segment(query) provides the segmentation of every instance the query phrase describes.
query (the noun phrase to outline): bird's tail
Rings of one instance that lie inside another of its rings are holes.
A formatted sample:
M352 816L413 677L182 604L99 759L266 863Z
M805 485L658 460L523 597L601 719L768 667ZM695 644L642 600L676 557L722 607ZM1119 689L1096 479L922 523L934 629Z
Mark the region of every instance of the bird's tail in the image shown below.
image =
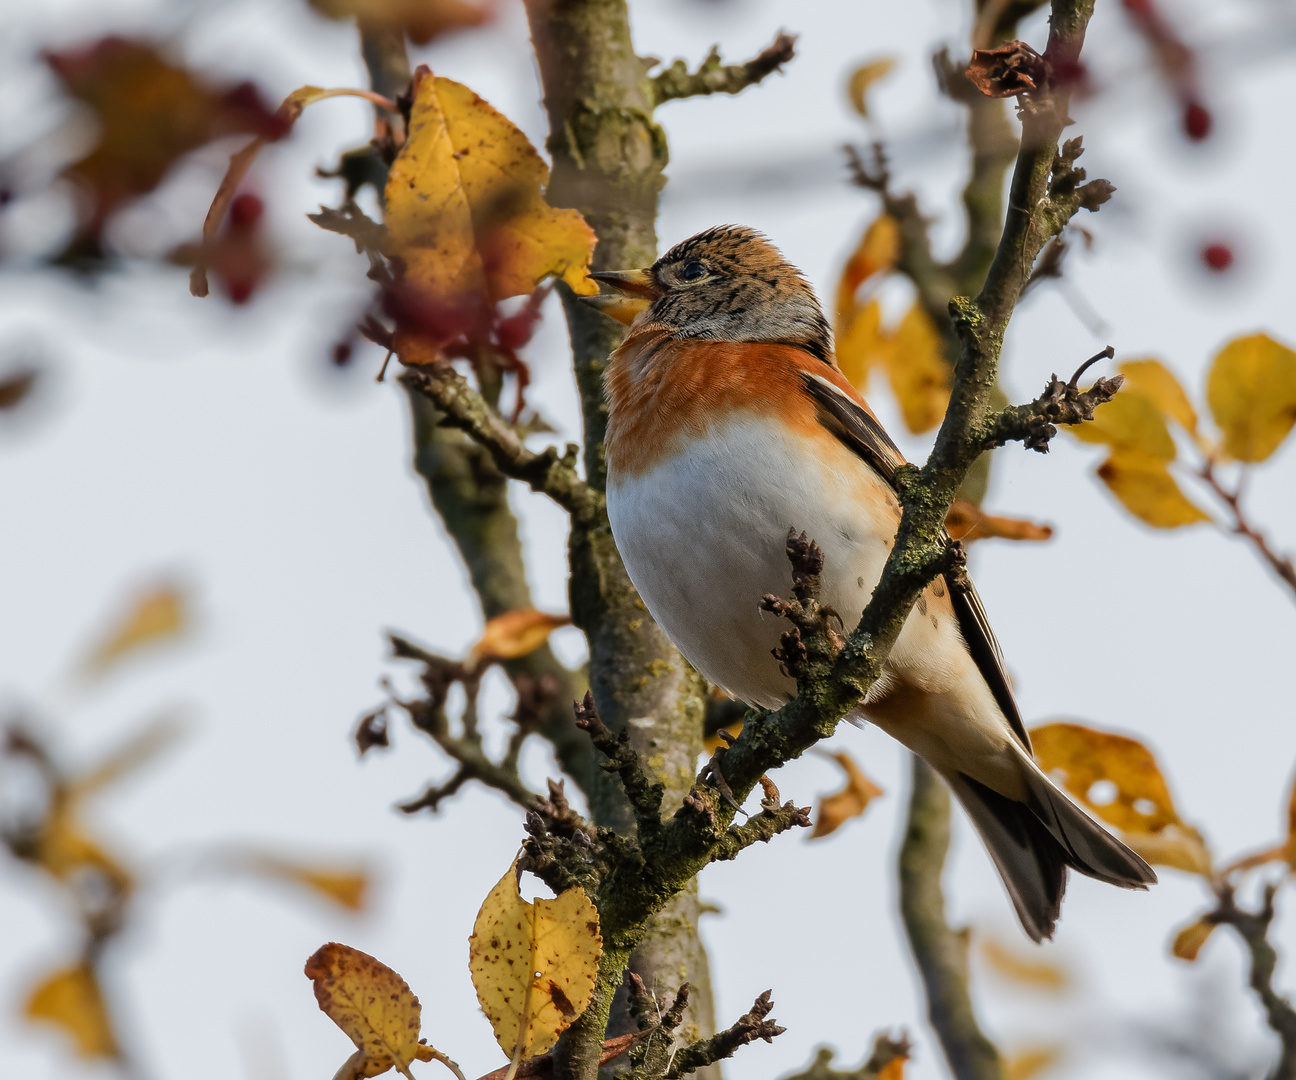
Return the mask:
M1143 889L1157 880L1154 872L1144 860L1100 826L1048 779L1032 762L1022 762L1028 793L1028 802L1012 800L960 772L946 778L983 839L1002 878L1026 933L1037 942L1053 935L1065 887L1067 866L1089 877L1126 888Z

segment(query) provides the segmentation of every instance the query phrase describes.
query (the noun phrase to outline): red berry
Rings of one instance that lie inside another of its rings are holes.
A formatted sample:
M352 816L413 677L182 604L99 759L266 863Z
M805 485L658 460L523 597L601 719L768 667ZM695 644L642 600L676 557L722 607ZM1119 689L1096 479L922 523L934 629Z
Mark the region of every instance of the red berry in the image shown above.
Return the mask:
M235 197L230 206L229 212L230 228L237 230L244 230L253 226L261 217L264 211L264 204L260 198L251 194L242 194Z
M1184 132L1187 137L1195 141L1205 140L1211 133L1213 122L1212 116L1205 106L1195 101L1191 101L1186 104L1182 119Z
M1232 266L1235 260L1233 249L1227 244L1220 242L1214 242L1204 246L1200 254L1203 264L1214 273L1222 273L1228 271Z
M352 357L353 348L350 342L346 341L340 341L334 345L332 352L332 361L335 366L342 367L349 363Z

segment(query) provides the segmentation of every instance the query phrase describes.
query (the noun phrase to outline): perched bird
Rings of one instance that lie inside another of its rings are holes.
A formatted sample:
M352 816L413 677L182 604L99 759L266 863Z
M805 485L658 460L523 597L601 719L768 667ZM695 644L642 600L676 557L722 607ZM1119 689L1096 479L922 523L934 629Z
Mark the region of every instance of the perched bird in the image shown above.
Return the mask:
M743 702L773 710L791 699L797 688L771 654L783 628L759 606L764 594L784 595L791 580L785 549L790 528L807 533L824 551L822 597L850 626L867 604L895 538L901 514L893 479L904 458L835 362L831 330L809 284L762 235L748 228L722 225L679 243L648 269L593 274L616 293L590 298L593 304L631 329L607 366L607 506L614 537L632 581L652 616L690 662L709 680ZM954 589L938 577L918 600L860 711L866 718L926 760L948 783L976 827L1000 873L1027 935L1037 941L1052 936L1068 869L1126 888L1143 888L1157 879L1149 866L1072 802L1037 766L998 651L976 591Z

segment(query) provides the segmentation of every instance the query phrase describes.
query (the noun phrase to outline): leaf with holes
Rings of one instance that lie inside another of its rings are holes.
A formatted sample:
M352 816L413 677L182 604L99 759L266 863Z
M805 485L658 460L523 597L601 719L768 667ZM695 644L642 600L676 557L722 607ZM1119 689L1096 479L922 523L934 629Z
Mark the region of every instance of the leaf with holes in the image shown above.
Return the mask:
M1180 821L1165 780L1151 751L1137 739L1073 723L1057 722L1033 728L1030 733L1037 760L1045 772L1061 778L1066 790L1079 799L1101 819L1127 832L1152 832Z
M1224 437L1224 449L1238 461L1254 463L1266 460L1283 442L1296 422L1296 352L1264 334L1255 334L1229 342L1215 357L1208 376L1207 397L1213 416Z
M821 799L811 837L813 839L829 835L851 818L861 816L871 801L884 794L883 790L871 781L859 768L851 756L845 753L834 753L833 758L846 774L846 786L840 791Z
M490 1022L499 1045L510 1059L517 1061L546 1052L587 1007L593 993L602 946L597 909L579 886L567 890L552 900L540 898L530 904L519 895L516 861L487 897L480 910L470 940L470 970L481 1008Z
M368 954L342 944L328 942L307 960L304 971L313 982L315 996L320 1008L356 1045L358 1052L348 1063L350 1077L373 1077L394 1068L408 1076L408 1065L420 1056L419 1032L421 1021L421 1006L407 984L396 972Z

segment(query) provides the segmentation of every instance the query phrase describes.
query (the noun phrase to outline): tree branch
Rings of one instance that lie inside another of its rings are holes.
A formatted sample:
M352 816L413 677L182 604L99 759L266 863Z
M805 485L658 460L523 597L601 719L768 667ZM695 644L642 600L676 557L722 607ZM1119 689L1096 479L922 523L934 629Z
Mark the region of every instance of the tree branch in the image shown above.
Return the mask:
M817 1051L815 1060L806 1071L784 1078L786 1080L878 1080L890 1064L898 1060L908 1060L913 1049L904 1034L898 1039L893 1039L883 1033L876 1037L871 1055L859 1069L843 1071L830 1068L835 1053L827 1047L822 1047Z
M1051 440L1057 433L1056 424L1074 425L1092 420L1095 407L1111 400L1124 382L1124 376L1118 375L1111 378L1098 378L1086 392L1079 390L1078 381L1084 371L1099 360L1114 357L1114 350L1109 346L1080 367L1068 382L1064 383L1054 374L1040 397L1028 404L1005 408L986 423L981 437L985 449L1001 446L1010 441L1021 441L1027 449L1047 454Z
M678 59L669 67L651 79L654 107L671 100L717 93L737 94L748 87L759 83L794 57L796 37L780 31L775 40L753 59L741 64L724 65L717 46L713 46L706 58L695 72L689 72L683 59Z
M1232 531L1250 542L1260 556L1264 559L1283 582L1296 593L1296 567L1290 557L1279 555L1270 547L1266 536L1252 525L1241 507L1241 486L1231 491L1225 488L1218 479L1212 460L1206 460L1198 474L1210 487L1213 492L1225 503L1233 517Z

